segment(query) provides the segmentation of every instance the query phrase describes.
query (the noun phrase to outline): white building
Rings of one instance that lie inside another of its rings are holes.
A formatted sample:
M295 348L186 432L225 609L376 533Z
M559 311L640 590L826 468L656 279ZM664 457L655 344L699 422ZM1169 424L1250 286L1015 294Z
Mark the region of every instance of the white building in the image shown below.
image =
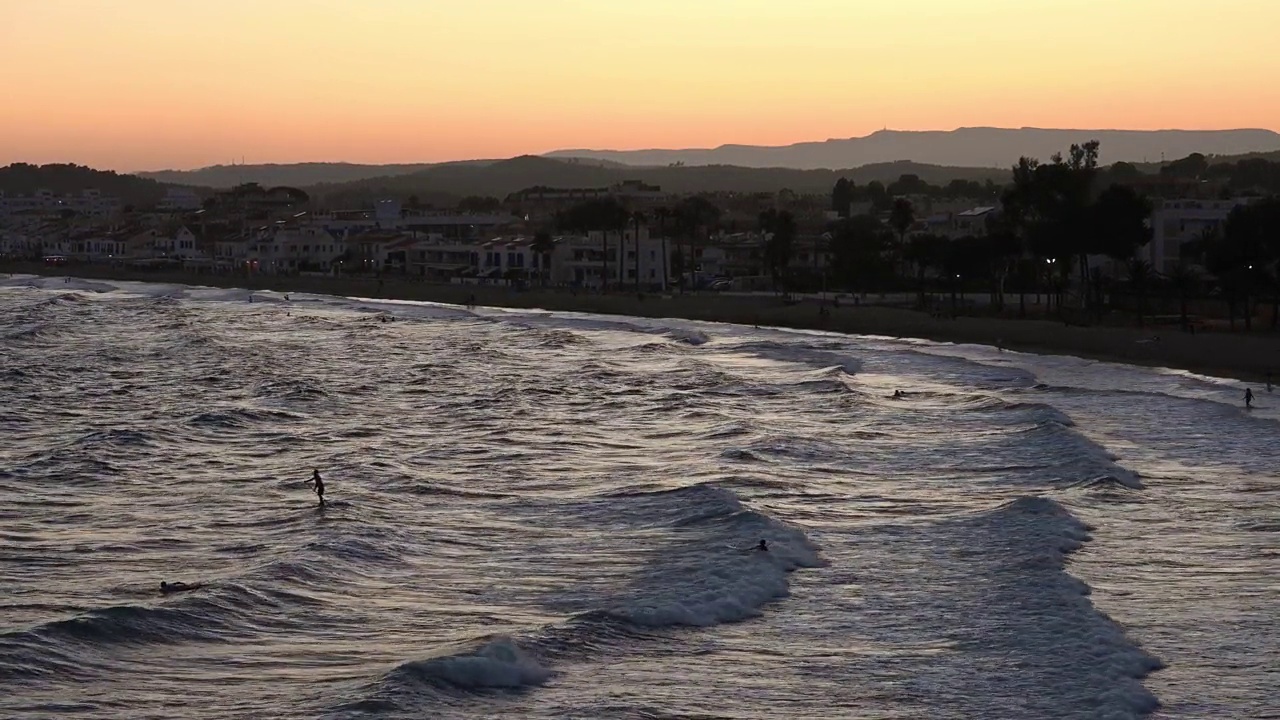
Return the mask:
M7 217L21 213L41 212L48 213L57 213L65 210L92 217L106 217L121 211L122 205L118 198L102 195L97 189L87 189L76 195L59 196L48 190L38 190L31 196L7 195L0 190L0 217Z
M638 233L633 228L622 231L591 231L586 237L574 236L559 238L552 259L551 275L555 283L599 289L603 277L607 277L608 287L635 287L638 269L639 285L643 288L666 288L670 278L669 252L664 252L666 244L659 238L651 238L647 227L641 226Z
M160 212L179 212L199 210L202 206L202 201L199 195L192 189L180 187L168 187L164 197L156 207Z
M329 272L334 264L346 251L346 246L327 231L316 227L282 227L270 226L260 230L256 238L249 242L245 258L251 270L266 274L276 274L308 271L317 272Z
M1138 257L1148 262L1155 271L1164 274L1170 273L1181 257L1181 249L1185 243L1199 239L1209 232L1220 232L1230 213L1234 208L1248 204L1247 197L1228 200L1163 200L1154 208L1151 219L1152 240L1138 251Z
M463 213L448 211L405 210L397 200L380 200L369 210L347 210L309 213L307 223L323 228L338 238L374 231L404 231L420 236L434 236L454 240L478 240L496 235L505 227L516 221L514 217L500 213L486 214Z

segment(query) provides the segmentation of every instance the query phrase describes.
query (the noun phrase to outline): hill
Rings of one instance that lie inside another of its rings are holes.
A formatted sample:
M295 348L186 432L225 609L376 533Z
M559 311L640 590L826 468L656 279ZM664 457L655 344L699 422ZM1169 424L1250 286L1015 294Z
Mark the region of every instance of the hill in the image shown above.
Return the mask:
M562 150L548 153L546 157L604 160L640 166L691 165L729 165L753 168L783 167L809 169L852 167L910 159L926 165L1010 168L1023 155L1044 159L1076 143L1094 139L1100 140L1104 163L1125 162L1156 162L1184 157L1196 152L1208 155L1233 155L1280 150L1280 132L1250 129L1211 131L1162 130L1154 131L1044 129L963 128L951 131L880 131L864 137L810 142L774 147L738 145L726 145L711 149L660 149L629 151L601 150Z
M152 179L70 164L51 164L39 166L23 163L17 163L0 168L0 191L12 195L29 195L41 189L49 190L59 195L76 194L89 189L97 189L105 195L117 197L126 205L147 206L154 205L164 197L167 185Z
M944 184L954 179L1007 181L1007 169L941 167L909 162L886 163L843 170L803 170L784 168L753 168L726 166L630 167L561 160L535 156L521 157L485 164L446 164L431 166L415 173L367 179L349 183L320 184L306 188L313 196L354 202L388 196L408 197L415 194L421 201L441 204L449 199L473 195L502 197L519 190L538 185L557 187L603 187L630 179L661 186L664 191L674 193L716 192L774 192L786 188L802 193L829 193L836 180L843 176L861 185L876 180L887 183L905 174L914 174L931 183Z
M141 177L168 183L187 184L216 188L229 188L244 183L257 183L265 187L286 186L295 187L352 182L373 178L392 177L417 173L441 165L482 166L497 162L493 160L476 160L453 163L433 164L429 163L376 165L368 164L311 162L307 163L242 165L219 165L193 170L166 170L136 173Z

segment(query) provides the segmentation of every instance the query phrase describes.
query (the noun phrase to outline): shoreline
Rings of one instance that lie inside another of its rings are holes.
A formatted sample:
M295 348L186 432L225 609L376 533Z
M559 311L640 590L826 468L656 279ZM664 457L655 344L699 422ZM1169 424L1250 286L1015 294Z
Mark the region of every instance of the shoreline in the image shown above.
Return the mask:
M660 319L667 318L942 342L995 346L999 341L1006 350L1038 354L1064 355L1093 360L1183 370L1201 374L1258 383L1280 367L1280 334L1267 331L1189 334L1163 328L1069 327L1055 321L982 317L936 318L916 310L867 305L831 307L829 317L820 317L816 303L786 304L776 296L728 296L712 294L664 295L620 293L606 295L537 288L521 290L493 286L432 284L402 277L367 278L219 275L176 272L149 272L99 266L81 266L58 271L40 266L3 269L14 274L171 284L395 300L425 301L464 306L473 295L475 305L515 309L532 309Z

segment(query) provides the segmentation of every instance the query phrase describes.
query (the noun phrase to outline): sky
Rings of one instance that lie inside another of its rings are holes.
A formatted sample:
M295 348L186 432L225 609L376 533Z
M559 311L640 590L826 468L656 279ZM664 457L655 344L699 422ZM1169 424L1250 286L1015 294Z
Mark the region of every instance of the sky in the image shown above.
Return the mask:
M1280 53L1275 52L1280 2L1271 0L592 0L0 0L0 162L71 162L121 171L200 167L214 164L319 161L382 163L505 157L568 148L713 147L727 143L776 145L866 135L879 129L944 130L968 126L1157 129L1280 128Z

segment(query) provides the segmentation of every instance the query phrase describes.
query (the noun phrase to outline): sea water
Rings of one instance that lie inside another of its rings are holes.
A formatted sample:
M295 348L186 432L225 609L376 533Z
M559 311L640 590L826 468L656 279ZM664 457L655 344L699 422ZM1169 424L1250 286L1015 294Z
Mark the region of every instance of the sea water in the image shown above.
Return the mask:
M1239 383L1184 373L954 345L696 323L268 293L184 287L15 277L0 287L0 718L1264 718L1280 714L1280 500L1277 398L1260 392L1257 410L1244 410ZM307 482L314 468L326 479L328 506L320 510ZM160 580L205 583L193 592L160 595Z

